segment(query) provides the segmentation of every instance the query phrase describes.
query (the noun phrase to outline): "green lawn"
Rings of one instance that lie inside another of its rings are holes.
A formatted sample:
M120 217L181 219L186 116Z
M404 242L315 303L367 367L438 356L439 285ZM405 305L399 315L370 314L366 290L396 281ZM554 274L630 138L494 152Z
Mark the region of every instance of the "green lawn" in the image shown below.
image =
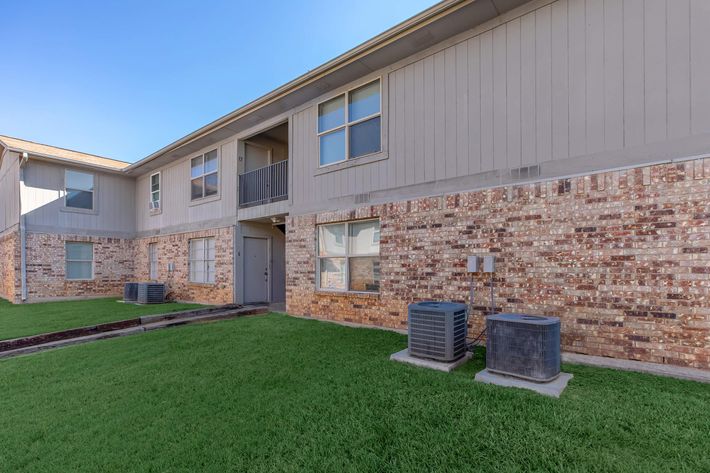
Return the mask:
M141 316L179 311L199 307L195 304L172 303L157 305L146 305L142 306L119 303L116 298L14 305L0 298L0 340L8 339L37 334L133 318Z
M481 356L450 375L390 362L389 354L406 346L406 337L395 333L345 327L275 314L146 333L0 361L0 471L208 471L273 472L558 471L710 471L710 386L647 375L570 365L563 368L576 376L559 401L525 391L473 383L473 374L483 366Z

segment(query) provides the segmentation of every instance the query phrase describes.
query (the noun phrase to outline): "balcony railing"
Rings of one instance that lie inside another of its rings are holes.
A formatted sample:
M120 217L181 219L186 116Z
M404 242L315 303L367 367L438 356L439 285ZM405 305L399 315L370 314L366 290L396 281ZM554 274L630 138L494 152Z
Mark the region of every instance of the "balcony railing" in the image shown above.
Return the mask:
M240 207L245 207L259 205L284 200L288 198L288 161L284 160L268 166L244 173L239 176L239 203Z

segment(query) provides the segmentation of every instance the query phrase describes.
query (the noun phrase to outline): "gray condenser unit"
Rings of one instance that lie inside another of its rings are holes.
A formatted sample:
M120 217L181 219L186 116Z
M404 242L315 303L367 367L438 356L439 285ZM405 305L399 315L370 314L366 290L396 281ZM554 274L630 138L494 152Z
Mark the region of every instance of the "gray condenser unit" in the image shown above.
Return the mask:
M163 303L165 299L165 285L160 283L138 283L137 302L141 304L152 304Z
M133 283L125 283L124 288L123 300L126 302L136 302L138 295L138 283L131 282Z
M453 361L463 356L466 351L467 317L467 308L466 304L447 302L421 302L408 305L408 342L409 354L413 356L444 361Z
M560 373L560 318L517 314L498 314L486 317L487 333L486 356L486 367L490 371L538 382L550 381L558 377Z

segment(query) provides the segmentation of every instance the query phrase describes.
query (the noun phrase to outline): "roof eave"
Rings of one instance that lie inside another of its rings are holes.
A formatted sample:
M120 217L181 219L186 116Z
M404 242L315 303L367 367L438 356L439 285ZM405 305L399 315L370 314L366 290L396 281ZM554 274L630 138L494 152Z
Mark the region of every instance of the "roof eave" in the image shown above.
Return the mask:
M29 158L39 159L43 161L60 162L64 164L85 168L88 168L105 172L116 173L120 174L125 172L128 165L126 162L127 167L119 168L83 162L35 152L31 152L16 148L8 148L9 151L22 153L27 151Z
M376 36L339 56L281 86L253 101L229 113L164 147L124 169L124 173L136 169L162 155L187 144L210 132L215 130L243 117L316 80L392 42L411 31L418 29L455 10L477 0L443 0L435 5Z

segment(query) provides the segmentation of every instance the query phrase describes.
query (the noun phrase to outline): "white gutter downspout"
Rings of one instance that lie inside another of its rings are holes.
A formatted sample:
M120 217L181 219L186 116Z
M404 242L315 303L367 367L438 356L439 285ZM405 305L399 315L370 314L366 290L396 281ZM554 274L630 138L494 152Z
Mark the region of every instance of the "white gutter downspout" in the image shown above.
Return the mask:
M20 260L21 272L21 301L26 303L28 291L27 288L26 241L26 235L25 216L22 207L22 196L25 184L24 181L24 167L28 159L28 155L25 151L21 156L20 165L20 218L19 222L20 230L20 244L21 256Z

